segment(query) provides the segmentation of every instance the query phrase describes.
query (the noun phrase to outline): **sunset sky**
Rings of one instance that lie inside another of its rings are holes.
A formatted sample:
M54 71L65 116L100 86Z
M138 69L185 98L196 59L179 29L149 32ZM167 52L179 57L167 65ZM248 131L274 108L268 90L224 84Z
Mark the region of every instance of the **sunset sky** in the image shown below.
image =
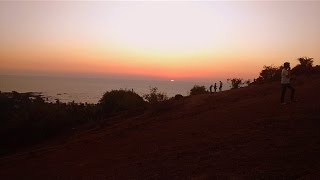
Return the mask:
M172 79L187 78L229 78L233 77L256 78L264 65L280 65L285 61L291 62L293 66L297 64L297 58L303 56L313 57L316 64L320 64L320 2L193 2L180 1L174 2L134 2L130 1L122 2L110 1L106 2L0 2L0 74L21 74L111 76L132 77L136 76Z

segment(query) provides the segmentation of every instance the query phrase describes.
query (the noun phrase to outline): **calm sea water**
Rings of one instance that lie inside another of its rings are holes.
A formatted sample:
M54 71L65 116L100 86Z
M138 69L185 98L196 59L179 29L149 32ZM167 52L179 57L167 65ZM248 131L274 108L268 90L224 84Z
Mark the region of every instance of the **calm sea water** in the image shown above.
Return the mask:
M168 97L172 97L177 94L188 95L191 89L195 84L200 85L204 85L208 90L211 83L217 82L219 81L205 82L206 81L199 82L177 81L172 82L164 80L135 80L113 79L91 78L58 77L45 77L0 75L0 91L5 92L17 91L18 92L41 92L48 100L54 102L57 98L62 102L69 102L73 101L78 102L97 103L102 96L106 91L124 89L133 90L140 95L149 93L150 87L157 87L160 92L164 92ZM227 85L225 81L223 89L227 89Z

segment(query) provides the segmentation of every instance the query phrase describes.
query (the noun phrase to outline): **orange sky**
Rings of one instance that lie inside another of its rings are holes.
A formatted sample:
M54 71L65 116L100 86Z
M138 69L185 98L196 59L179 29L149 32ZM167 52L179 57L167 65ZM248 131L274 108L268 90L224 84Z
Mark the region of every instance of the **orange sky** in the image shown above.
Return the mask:
M319 64L320 54L318 47L320 47L320 2L0 2L0 69L3 74L25 73L30 74L37 72L52 74L94 74L103 75L120 74L158 77L171 79L188 78L227 78L234 77L255 78L264 65L280 65L285 61L289 61L296 66L298 57L307 56L315 58L315 64Z

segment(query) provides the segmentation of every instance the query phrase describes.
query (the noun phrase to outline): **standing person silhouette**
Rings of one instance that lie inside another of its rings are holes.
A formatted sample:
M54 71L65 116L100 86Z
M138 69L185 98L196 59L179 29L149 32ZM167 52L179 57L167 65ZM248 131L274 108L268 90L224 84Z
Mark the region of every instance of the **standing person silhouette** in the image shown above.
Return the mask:
M215 82L214 87L214 92L216 92L217 88L217 84Z
M290 81L291 77L290 68L290 63L285 61L284 66L281 73L281 104L287 104L284 101L286 90L288 87L291 91L291 95L290 97L292 103L294 100L295 89L291 86Z
M209 90L210 88L210 93L212 93L212 89L213 85L210 85Z
M220 85L219 86L219 91L221 92L222 91L222 87L223 85L221 81L219 81Z

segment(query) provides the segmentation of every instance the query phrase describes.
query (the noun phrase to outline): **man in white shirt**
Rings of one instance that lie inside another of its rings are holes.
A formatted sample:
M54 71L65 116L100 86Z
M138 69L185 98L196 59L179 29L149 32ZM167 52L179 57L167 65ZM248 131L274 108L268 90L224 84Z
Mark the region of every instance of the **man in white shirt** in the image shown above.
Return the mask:
M284 102L285 92L286 94L286 90L288 87L291 91L291 95L290 97L291 101L295 101L294 100L295 89L291 86L290 81L291 76L290 71L290 63L285 61L284 66L281 73L281 88L282 86L281 95L281 103L283 104L287 104Z

